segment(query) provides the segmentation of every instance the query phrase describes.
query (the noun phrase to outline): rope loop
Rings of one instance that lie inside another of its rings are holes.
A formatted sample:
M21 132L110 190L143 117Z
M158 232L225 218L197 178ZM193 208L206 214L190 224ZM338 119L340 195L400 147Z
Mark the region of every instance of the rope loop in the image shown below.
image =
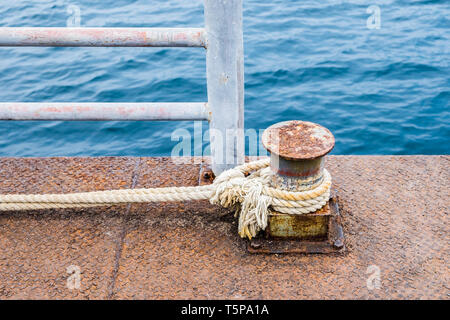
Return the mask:
M328 171L324 168L324 176L321 183L313 189L304 191L291 191L274 188L270 186L271 171L269 167L270 163L268 159L264 159L242 165L224 172L214 181L214 190L209 202L226 207L234 207L239 218L238 230L239 236L250 238L255 237L258 232L265 229L268 223L268 217L272 211L288 214L303 214L313 212L322 208L330 198L331 176ZM246 172L250 175L245 177Z

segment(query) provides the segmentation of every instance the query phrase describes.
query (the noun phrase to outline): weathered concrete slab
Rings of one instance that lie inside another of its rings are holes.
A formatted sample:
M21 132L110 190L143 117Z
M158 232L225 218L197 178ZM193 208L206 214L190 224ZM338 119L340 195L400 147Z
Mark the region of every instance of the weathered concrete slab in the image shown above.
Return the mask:
M211 206L206 201L163 204L146 204L99 209L38 211L31 213L10 212L0 214L0 298L157 298L257 298L268 299L425 298L449 299L449 236L450 156L330 156L326 164L333 176L344 225L348 254L340 256L308 255L252 255L247 253L245 243L236 234L236 224L232 215ZM197 185L199 176L200 164L175 165L167 158L93 158L57 159L0 159L0 193L29 192L62 192L148 186ZM79 265L82 272L81 288L70 291L66 287L66 267L71 264ZM369 290L366 282L377 267L380 271L381 289Z

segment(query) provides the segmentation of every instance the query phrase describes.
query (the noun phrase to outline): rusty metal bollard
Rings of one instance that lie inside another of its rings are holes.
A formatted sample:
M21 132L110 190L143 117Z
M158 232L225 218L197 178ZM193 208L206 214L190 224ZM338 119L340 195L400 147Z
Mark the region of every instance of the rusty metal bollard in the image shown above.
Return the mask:
M332 150L335 144L334 135L326 128L315 123L294 120L274 124L265 130L262 137L263 146L270 152L270 166L273 173L271 183L275 187L288 190L309 190L314 188L322 182L324 165L324 156ZM333 198L321 209L312 213L297 215L292 215L274 212L269 217L268 227L265 231L265 236L251 240L249 247L249 252L278 253L298 252L303 253L326 253L343 251L344 247L342 227L340 223L339 211L336 203Z

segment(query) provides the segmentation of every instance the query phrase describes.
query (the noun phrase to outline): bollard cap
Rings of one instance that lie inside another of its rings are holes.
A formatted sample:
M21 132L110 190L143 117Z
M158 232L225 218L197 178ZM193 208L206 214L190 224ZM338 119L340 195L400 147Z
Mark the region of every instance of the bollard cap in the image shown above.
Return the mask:
M283 158L290 160L302 160L313 159L324 156L332 150L335 144L335 139L332 133L326 128L320 125L311 122L294 120L277 123L269 127L263 132L262 139L263 146L270 152L278 155Z

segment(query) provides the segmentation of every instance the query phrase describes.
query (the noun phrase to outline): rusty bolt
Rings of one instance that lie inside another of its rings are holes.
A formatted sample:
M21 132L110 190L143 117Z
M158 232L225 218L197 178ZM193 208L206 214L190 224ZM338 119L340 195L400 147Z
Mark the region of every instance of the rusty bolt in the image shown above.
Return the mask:
M340 238L336 240L335 240L333 244L334 247L337 248L342 248L344 245L344 243L342 239Z
M255 240L254 238L250 243L250 246L255 249L257 249L261 247L261 243L260 242Z
M211 176L210 172L206 172L203 174L203 178L207 180L208 180L212 177Z

